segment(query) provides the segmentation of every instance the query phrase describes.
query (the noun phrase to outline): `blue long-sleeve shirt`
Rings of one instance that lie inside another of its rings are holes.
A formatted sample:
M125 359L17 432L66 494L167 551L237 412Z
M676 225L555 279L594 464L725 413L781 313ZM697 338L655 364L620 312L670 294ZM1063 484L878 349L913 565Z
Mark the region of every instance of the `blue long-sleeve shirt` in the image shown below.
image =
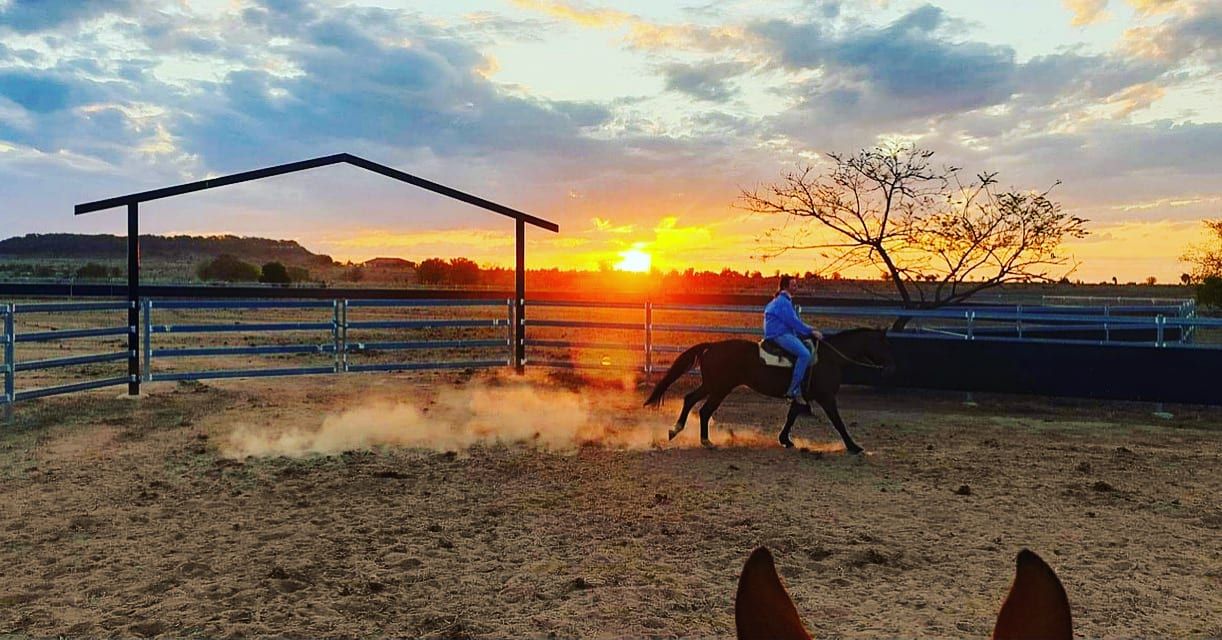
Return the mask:
M788 292L782 292L765 306L764 319L764 339L771 339L791 333L801 337L813 336L814 329L806 324L799 318Z

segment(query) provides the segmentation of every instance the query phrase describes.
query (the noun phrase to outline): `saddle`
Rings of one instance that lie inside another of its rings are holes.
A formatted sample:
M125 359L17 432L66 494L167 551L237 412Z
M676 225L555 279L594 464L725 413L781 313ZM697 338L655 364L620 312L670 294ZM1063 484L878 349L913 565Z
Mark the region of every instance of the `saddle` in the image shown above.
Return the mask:
M786 368L794 368L794 361L792 357L771 339L766 339L759 342L759 357L762 364L766 366L772 366ZM802 341L812 350L811 368L817 363L818 355L818 343L808 340Z

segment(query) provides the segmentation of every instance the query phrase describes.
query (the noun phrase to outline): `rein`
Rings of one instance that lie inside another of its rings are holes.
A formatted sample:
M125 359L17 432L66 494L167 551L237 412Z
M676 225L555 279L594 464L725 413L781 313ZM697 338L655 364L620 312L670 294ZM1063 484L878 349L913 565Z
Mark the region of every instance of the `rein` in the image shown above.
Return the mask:
M885 369L885 365L880 365L858 361L850 358L826 340L819 340L818 342L826 346L848 363L868 368Z

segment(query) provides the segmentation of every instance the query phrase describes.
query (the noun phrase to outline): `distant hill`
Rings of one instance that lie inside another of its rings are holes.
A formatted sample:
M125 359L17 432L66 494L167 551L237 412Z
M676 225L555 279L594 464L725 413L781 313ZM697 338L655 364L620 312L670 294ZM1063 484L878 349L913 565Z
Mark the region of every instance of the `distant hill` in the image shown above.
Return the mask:
M175 261L205 259L227 254L255 264L277 261L287 265L319 268L332 266L331 256L312 253L295 241L225 235L217 236L170 236L142 235L140 239L142 259L162 259ZM103 234L94 235L76 234L31 234L0 241L0 259L61 259L110 261L125 259L127 242L125 237Z

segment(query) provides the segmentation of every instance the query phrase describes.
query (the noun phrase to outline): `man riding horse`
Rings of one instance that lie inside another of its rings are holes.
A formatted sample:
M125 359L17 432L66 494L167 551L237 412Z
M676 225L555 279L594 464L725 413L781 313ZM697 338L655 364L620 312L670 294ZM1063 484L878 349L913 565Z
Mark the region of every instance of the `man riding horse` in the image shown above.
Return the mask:
M801 390L801 384L810 367L813 351L802 339L822 340L823 334L801 321L794 307L792 296L796 289L796 279L788 275L782 275L780 281L779 288L773 299L766 305L764 313L764 337L766 341L771 341L793 357L794 367L791 379L785 397L793 402L806 405Z
M737 387L745 385L769 397L788 397L791 401L787 418L778 440L785 447L793 447L789 433L798 416L810 414L810 406L803 400L814 400L824 411L841 437L848 452L855 454L864 451L851 438L838 411L836 394L843 380L843 369L849 366L877 369L888 375L896 368L884 330L862 328L840 331L824 340L821 334L802 322L793 307L792 299L793 279L786 277L779 292L768 305L765 315L765 332L768 337L780 337L785 350L795 354L796 365L792 371L786 363L767 362L761 343L739 339L696 344L679 355L645 401L646 406L658 406L667 389L693 367L700 366L701 384L686 395L678 420L669 433L671 440L684 429L688 415L697 403L704 402L699 411L702 445L713 447L709 437L709 420L725 398ZM804 386L800 384L812 358L811 351L802 346L799 335L820 339L820 356L810 371L810 383Z

